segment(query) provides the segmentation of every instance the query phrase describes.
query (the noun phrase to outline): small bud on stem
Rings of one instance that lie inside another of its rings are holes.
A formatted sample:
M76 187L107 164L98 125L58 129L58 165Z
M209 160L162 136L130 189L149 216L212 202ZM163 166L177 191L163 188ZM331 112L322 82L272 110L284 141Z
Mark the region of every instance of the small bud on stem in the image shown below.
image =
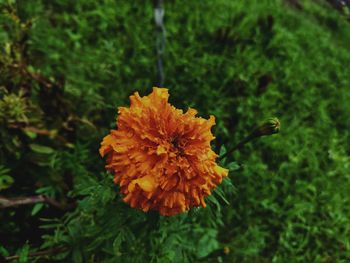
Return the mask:
M219 158L221 159L225 158L227 156L232 153L236 150L242 147L242 146L256 138L264 136L271 135L278 133L280 129L280 122L278 118L270 118L257 127L245 138L232 148L229 150L223 155Z

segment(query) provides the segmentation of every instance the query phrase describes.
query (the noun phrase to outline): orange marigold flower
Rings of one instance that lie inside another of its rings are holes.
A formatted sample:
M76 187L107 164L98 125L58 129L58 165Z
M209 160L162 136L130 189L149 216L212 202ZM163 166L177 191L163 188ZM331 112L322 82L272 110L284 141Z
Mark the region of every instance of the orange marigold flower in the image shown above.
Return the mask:
M223 177L228 175L228 170L217 165L215 161L217 154L211 149L210 142L215 138L211 132L211 127L216 123L213 115L207 120L196 116L197 111L190 108L186 113L172 106L168 102L169 94L166 88L153 88L153 92L147 96L141 97L137 92L130 97L131 104L130 108L122 107L118 108L117 130L113 130L102 141L100 151L101 156L108 155L106 168L115 175L114 182L120 185L120 190L124 197L124 201L134 208L139 208L146 212L150 210L158 210L161 215L174 215L186 211L195 206L206 206L204 197L210 195L212 189L221 183Z

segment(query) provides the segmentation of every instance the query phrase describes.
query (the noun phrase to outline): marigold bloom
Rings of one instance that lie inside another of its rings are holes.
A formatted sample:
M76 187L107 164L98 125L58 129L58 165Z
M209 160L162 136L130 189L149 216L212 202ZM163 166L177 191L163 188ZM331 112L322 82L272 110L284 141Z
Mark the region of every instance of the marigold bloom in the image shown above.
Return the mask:
M168 90L163 88L153 88L153 92L147 96L141 97L137 92L129 98L131 103L130 108L122 107L118 108L117 130L113 130L102 141L100 151L101 156L108 155L106 168L115 175L114 182L120 185L120 190L124 197L124 201L134 208L139 208L146 212L150 210L158 210L161 215L172 215L186 211L195 206L206 206L204 197L210 195L212 189L221 183L223 177L228 175L228 170L217 165L215 161L217 154L211 150L210 142L215 138L211 132L211 127L216 123L213 115L207 120L196 116L197 111L190 108L186 113L168 104Z

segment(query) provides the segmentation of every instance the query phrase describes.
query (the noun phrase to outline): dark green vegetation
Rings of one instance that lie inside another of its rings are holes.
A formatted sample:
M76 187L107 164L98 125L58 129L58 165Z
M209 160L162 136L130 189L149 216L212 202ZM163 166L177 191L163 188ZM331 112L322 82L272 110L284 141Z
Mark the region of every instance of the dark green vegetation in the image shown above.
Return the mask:
M170 89L172 103L181 108L194 107L205 117L212 113L217 119L215 148L223 144L228 148L243 138L256 123L270 116L278 116L282 124L281 134L256 140L225 160L225 165L231 168L230 178L233 186L228 179L209 200L209 209L195 209L188 213L172 217L160 217L155 213L144 214L123 204L111 177L104 170L104 163L98 153L99 143L108 130L115 127L116 106L128 105L128 96L136 91L147 95L156 81L155 33L152 2L140 1L134 5L130 1L60 0L6 1L1 2L0 63L0 196L9 198L44 194L59 202L56 206L39 203L3 209L0 213L0 255L5 256L18 254L22 263L27 261L28 253L53 248L58 254L48 256L51 262L111 262L350 262L350 133L350 23L326 1L317 0L311 1L228 1L165 1L167 38L167 48L164 56L166 77L165 86ZM237 169L233 161L244 165Z

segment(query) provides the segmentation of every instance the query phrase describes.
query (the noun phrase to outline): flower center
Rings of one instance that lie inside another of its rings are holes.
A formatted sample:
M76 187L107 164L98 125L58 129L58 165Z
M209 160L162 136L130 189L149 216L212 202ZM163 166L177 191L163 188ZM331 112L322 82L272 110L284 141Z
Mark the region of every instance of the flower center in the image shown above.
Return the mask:
M172 137L166 141L164 141L157 146L156 153L157 155L168 154L169 157L178 157L183 156L185 155L186 143L186 139L182 138L178 136L174 136L176 137Z
M184 155L184 140L180 139L177 135L176 137L171 138L170 142L172 147L171 147L172 149L177 155L182 156Z
M170 141L172 145L174 148L178 148L179 146L179 138L178 137L174 137L170 139L172 140Z

